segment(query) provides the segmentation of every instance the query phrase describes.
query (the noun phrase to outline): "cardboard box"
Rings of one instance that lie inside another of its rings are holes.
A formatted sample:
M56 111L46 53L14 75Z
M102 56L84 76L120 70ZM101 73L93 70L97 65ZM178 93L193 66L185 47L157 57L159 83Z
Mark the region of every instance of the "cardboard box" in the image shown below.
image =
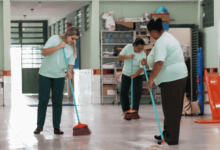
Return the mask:
M169 22L170 19L169 14L170 13L160 13L156 14L151 14L151 19L155 19L156 17L156 19L161 18L163 22Z
M103 85L103 95L114 95L115 93L116 86L114 85Z
M132 22L116 22L116 31L129 31L134 29L134 23Z

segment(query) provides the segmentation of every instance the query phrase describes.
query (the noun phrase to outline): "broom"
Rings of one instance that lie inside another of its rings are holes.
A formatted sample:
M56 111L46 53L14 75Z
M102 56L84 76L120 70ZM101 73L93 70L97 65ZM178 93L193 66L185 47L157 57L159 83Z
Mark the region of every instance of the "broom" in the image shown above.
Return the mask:
M150 93L153 106L157 121L159 130L161 137L162 141L161 146L158 147L163 147L167 149L169 149L169 147L167 143L165 141L164 137L162 133L162 129L161 128L159 119L156 107L154 100L154 98L151 90L149 87L149 91ZM148 77L146 69L146 67L144 64L144 70L147 82L149 80ZM156 146L151 146L154 147Z
M135 110L133 110L133 80L131 77L131 109L125 113L124 119L127 120L135 119L139 119L140 117L137 111ZM131 59L131 74L133 74L133 59Z
M77 108L75 100L73 88L72 84L71 79L69 79L70 87L71 87L71 91L73 96L73 100L77 116L78 122L78 126L77 124L74 128L73 126L73 136L88 135L92 134L91 133L89 129L87 124L81 124L80 121ZM63 47L63 52L66 66L67 72L68 74L69 72L68 64L67 60L64 48Z

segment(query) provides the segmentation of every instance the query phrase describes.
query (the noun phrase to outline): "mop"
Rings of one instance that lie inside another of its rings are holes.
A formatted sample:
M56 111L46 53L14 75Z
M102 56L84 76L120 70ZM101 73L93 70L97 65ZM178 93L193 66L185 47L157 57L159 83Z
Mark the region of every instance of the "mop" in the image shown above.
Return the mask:
M71 79L69 79L70 87L71 87L71 91L73 96L73 100L77 116L78 122L78 126L77 124L74 128L73 126L73 136L88 135L92 134L91 133L89 129L87 124L81 124L80 121L77 108L75 100L73 88L72 84ZM66 66L67 72L68 74L69 72L68 64L67 60L64 48L63 47L63 52Z
M135 110L133 110L133 80L131 77L131 109L128 111L126 113L124 117L125 120L137 119L141 118L140 117L137 111ZM133 59L131 59L131 74L133 74Z
M155 114L157 120L158 126L162 141L161 145L154 145L150 147L143 149L144 150L167 150L169 149L169 145L165 142L164 137L162 133L161 127L160 124L158 115L156 107L154 100L154 98L151 90L149 87L149 90L153 106ZM147 82L149 80L148 77L146 69L146 66L144 66L144 70Z

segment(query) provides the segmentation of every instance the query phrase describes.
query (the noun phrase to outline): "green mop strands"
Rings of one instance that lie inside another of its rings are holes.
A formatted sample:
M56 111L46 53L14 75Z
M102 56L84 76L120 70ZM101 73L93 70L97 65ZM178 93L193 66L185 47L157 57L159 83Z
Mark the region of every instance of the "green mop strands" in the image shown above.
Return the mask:
M160 147L165 147L163 148L169 149L169 147L167 143L165 142L164 137L162 133L162 129L161 128L159 119L155 103L153 95L151 90L149 87L149 90L153 106L156 118L158 125L158 126L160 133L162 141L162 143ZM144 70L147 82L149 80L148 77L146 69L146 66L144 66ZM158 146L160 145L155 145Z
M90 135L91 133L89 129L87 124L81 124L80 121L77 108L75 100L73 88L72 84L71 79L69 79L70 87L71 87L71 91L73 96L73 100L77 116L78 121L78 125L76 125L73 129L73 135L75 136L86 135ZM69 72L68 64L67 60L64 48L63 47L63 51L66 67L68 74Z

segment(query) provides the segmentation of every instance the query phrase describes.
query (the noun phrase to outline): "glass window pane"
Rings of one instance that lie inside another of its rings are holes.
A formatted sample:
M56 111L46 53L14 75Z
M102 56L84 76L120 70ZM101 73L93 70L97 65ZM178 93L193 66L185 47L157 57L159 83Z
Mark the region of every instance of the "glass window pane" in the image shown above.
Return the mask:
M22 45L22 50L42 50L43 49L43 45Z
M42 63L43 59L33 59L33 63L38 63L36 64L41 63Z
M22 43L43 43L44 41L44 39L22 39Z
M43 23L22 23L22 27L43 27Z
M31 64L22 64L22 68L32 68L33 65Z
M33 50L22 50L22 54L32 54L33 52Z
M11 23L11 27L18 27L19 25L19 23Z
M29 54L25 55L27 54L24 55L23 53L22 58L32 58L32 54Z
M40 68L41 64L22 64L22 68Z
M24 54L23 53L22 58L42 58L44 57L40 54Z
M37 33L31 34L23 33L23 37L43 37L43 33Z
M33 50L33 54L38 54L42 55L42 50Z
M43 28L22 28L23 32L43 32Z
M11 43L19 43L20 42L19 39L11 39Z
M41 66L41 64L33 64L33 68L40 68Z
M19 32L19 29L17 28L11 28L11 32Z
M17 33L12 33L11 36L13 38L19 38L19 34Z
M25 64L30 63L28 64L33 63L33 60L31 59L22 59L22 63L27 63Z

